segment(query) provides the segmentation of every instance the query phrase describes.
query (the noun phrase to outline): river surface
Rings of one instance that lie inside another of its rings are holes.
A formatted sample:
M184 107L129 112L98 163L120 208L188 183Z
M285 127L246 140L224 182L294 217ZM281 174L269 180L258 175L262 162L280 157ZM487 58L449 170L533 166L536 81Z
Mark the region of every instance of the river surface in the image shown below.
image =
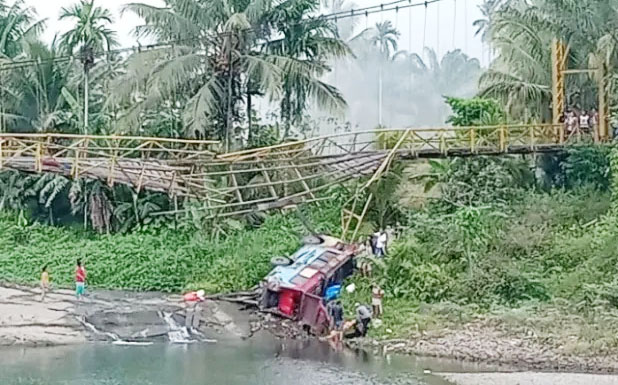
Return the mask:
M409 357L378 357L365 353L349 351L335 352L329 345L315 342L288 342L263 338L255 340L232 343L181 345L157 344L145 347L98 344L44 348L12 348L0 349L0 385L137 385L247 385L278 384L319 385L324 384L347 385L404 385L445 385L444 381L423 373L424 363Z

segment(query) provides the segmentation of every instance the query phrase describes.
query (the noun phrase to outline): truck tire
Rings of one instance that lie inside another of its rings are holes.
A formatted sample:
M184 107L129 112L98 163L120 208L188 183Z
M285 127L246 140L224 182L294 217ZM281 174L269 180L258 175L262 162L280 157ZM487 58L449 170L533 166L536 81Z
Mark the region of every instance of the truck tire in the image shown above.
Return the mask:
M271 264L274 266L287 266L291 264L292 262L290 258L282 256L271 257Z
M324 241L321 237L312 235L308 235L310 236L306 236L302 239L302 243L305 245L318 245L323 243Z

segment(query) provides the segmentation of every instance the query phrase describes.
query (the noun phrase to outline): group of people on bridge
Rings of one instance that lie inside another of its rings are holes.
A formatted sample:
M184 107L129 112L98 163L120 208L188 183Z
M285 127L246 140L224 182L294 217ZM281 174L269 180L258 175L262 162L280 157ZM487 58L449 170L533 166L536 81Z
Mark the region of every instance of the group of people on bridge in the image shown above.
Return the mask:
M597 132L599 124L599 116L598 111L594 108L588 110L572 107L574 108L568 108L561 118L561 122L564 124L567 140L574 136L580 136L583 134L589 134Z

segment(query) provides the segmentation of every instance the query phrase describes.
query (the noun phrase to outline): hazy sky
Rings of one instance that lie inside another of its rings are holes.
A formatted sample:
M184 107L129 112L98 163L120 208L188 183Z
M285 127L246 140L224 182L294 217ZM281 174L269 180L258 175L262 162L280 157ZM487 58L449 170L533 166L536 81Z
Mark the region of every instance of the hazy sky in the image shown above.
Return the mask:
M473 21L481 17L478 7L484 0L443 0L428 6L426 12L423 6L369 15L369 17L361 16L356 19L358 29L373 25L377 22L384 20L390 20L401 31L400 44L400 49L411 50L415 52L421 52L423 45L423 36L425 36L425 45L434 48L441 55L454 48L460 48L470 55L479 58L485 66L488 61L488 50L483 48L479 38L474 36L475 29L472 25ZM70 23L56 21L62 7L69 6L78 1L74 0L26 0L27 4L35 8L41 18L48 18L48 29L43 38L47 41L51 41L56 33L65 31L70 27ZM118 31L120 43L123 47L136 45L136 41L130 32L135 25L139 24L140 20L131 14L120 15L121 6L132 0L95 0L98 5L107 7L115 14L116 22L113 28ZM354 0L355 8L365 7L375 5L393 0ZM142 0L141 2L154 5L163 5L163 0ZM422 0L411 0L412 4L422 2ZM425 33L425 15L427 20Z

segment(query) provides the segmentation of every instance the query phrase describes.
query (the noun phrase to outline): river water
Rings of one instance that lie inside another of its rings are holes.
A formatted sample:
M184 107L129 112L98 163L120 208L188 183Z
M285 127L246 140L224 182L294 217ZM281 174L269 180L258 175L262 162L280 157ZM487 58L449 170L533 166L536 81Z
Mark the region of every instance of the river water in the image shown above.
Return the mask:
M12 348L0 349L0 384L5 385L216 385L284 385L320 385L324 384L347 385L387 385L420 384L445 385L443 381L423 373L423 363L410 357L376 357L366 353L347 350L336 352L327 344L312 342L288 342L263 338L255 340L230 343L182 345L157 344L145 347L98 344L45 348Z

